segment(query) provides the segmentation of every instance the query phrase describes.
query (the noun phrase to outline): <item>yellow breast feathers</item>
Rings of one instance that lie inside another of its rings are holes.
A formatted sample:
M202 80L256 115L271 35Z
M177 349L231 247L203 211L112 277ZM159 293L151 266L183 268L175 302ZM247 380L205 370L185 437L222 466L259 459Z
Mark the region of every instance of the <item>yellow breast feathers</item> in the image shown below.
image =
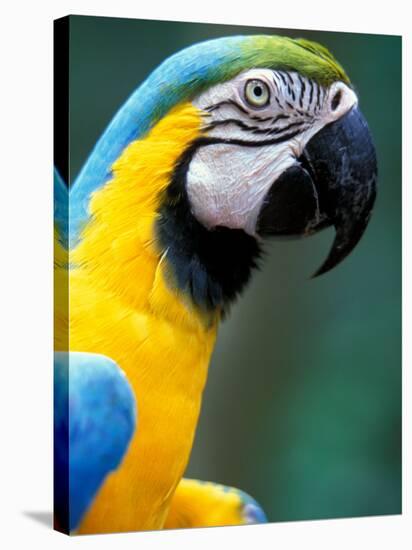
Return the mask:
M90 205L91 219L83 229L80 242L70 254L71 269L70 274L70 350L104 354L116 361L126 374L135 392L139 416L138 427L122 464L119 469L108 477L81 526L80 532L106 532L161 528L168 511L171 496L185 469L191 449L210 357L215 340L218 318L208 319L182 294L168 285L167 251L161 250L155 239L154 226L161 197L171 178L176 162L190 144L201 132L202 120L198 110L188 103L176 108L153 128L145 138L131 143L114 164L112 179L92 196Z

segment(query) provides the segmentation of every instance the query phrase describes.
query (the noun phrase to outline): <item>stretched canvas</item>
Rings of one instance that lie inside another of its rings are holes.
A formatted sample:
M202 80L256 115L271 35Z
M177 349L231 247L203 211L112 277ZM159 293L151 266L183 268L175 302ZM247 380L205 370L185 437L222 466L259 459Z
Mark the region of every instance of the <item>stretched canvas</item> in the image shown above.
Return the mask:
M73 535L401 514L401 38L392 36L77 16L55 20L55 146L54 191L55 218L54 511L56 529Z

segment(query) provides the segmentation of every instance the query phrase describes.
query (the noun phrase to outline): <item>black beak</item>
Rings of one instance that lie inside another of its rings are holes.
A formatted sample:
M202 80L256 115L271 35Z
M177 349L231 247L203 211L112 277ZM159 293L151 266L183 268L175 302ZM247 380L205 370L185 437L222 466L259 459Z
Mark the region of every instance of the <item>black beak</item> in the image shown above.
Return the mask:
M354 248L362 236L369 221L376 195L377 166L375 151L366 121L358 108L354 107L340 119L329 124L311 138L297 162L283 173L272 186L266 197L258 218L257 231L260 236L277 235L301 236L312 234L326 227L333 225L336 231L334 242L327 258L314 276L322 274L330 270L343 260Z

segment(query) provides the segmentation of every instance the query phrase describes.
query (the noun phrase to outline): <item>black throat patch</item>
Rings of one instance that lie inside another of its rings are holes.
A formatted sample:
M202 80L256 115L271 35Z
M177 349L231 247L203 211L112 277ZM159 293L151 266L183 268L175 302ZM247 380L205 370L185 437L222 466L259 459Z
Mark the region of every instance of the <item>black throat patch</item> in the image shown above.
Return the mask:
M176 165L172 179L165 192L159 211L159 216L156 226L157 238L162 250L167 250L166 258L178 289L188 294L195 305L208 311L219 309L224 312L240 293L249 281L252 269L256 267L261 251L256 239L241 230L218 227L212 230L207 229L197 221L191 211L186 189L186 177L190 162L197 148L208 145L207 139L198 138L186 151Z

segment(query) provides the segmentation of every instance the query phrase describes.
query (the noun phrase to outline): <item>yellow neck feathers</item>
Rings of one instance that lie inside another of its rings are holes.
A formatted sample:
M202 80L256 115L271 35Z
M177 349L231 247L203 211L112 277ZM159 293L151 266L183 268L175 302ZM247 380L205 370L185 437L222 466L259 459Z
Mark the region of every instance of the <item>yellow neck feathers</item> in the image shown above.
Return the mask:
M94 284L101 285L132 307L146 305L154 312L172 321L198 328L210 323L211 319L195 309L185 296L167 288L167 265L162 258L165 251L160 249L154 238L154 228L160 199L171 179L175 165L190 143L201 135L202 119L200 111L188 102L175 108L151 130L145 138L131 143L112 166L113 177L104 187L94 193L90 203L91 219L82 232L80 244L72 251L70 259L73 264L81 265L83 270L93 274Z

